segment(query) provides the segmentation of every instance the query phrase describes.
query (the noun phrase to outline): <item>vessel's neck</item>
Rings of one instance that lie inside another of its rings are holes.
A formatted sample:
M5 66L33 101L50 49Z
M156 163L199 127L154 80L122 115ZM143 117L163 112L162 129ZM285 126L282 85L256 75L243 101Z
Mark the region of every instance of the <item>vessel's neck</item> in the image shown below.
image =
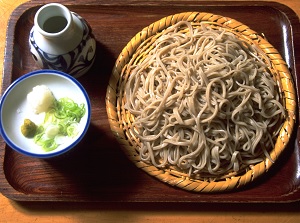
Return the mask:
M63 38L64 34L70 31L72 31L72 17L71 12L64 6L56 3L52 3L40 8L36 14L34 20L34 22L38 32L40 32L44 37L49 38Z

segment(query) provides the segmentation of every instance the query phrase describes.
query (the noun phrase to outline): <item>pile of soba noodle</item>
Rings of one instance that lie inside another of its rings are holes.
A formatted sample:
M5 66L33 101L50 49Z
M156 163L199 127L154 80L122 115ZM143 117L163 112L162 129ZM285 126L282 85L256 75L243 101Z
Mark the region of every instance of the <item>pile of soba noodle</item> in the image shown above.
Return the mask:
M238 38L232 33L221 28L213 29L204 24L192 25L188 22L180 22L163 31L161 35L153 44L153 48L141 62L134 66L125 88L126 102L125 108L134 116L133 128L141 143L140 154L141 160L149 163L159 168L171 168L196 178L221 178L229 174L238 174L246 168L261 161L267 156L270 160L269 151L274 146L274 142L280 128L285 111L282 103L277 84L255 46L249 44Z

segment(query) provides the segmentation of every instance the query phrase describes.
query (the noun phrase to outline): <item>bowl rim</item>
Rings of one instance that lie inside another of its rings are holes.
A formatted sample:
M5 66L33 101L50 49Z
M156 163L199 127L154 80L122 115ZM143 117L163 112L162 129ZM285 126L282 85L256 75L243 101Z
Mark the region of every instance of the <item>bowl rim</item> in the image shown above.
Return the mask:
M43 154L38 154L31 152L29 152L14 144L7 135L2 124L2 121L0 123L0 135L4 140L6 144L14 150L24 155L37 158L47 158L56 157L65 153L69 151L79 143L82 139L86 133L89 127L91 120L91 104L90 99L87 92L80 82L76 79L70 75L61 71L46 69L38 70L32 71L21 76L12 82L8 88L4 92L1 96L0 101L0 120L2 120L2 109L4 104L5 100L10 93L18 84L24 80L35 76L46 75L52 75L61 77L70 81L78 87L82 93L86 101L87 107L86 112L87 110L87 120L84 129L76 140L66 147L56 152L47 153Z

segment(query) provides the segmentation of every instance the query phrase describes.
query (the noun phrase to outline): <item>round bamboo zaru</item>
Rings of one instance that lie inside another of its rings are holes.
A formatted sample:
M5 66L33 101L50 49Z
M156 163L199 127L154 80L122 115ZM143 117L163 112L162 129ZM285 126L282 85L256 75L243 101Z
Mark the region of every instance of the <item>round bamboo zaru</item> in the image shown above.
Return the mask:
M233 33L239 37L259 47L263 53L271 62L270 70L276 79L281 91L282 98L287 114L275 144L275 147L271 149L270 156L274 162L276 161L286 146L291 136L296 117L296 99L294 85L289 69L277 50L263 37L245 25L233 19L209 13L201 12L185 12L180 14L171 15L151 24L135 35L131 40L124 48L117 59L108 86L106 96L106 107L111 130L122 147L128 158L139 168L163 182L189 191L200 192L221 192L239 188L251 182L267 171L272 166L273 162L266 158L261 162L250 166L242 173L237 175L233 173L225 176L220 179L194 179L180 172L170 168L160 169L150 164L140 160L139 152L140 142L133 132L132 125L134 118L124 107L126 99L124 93L125 84L130 74L130 65L138 62L144 58L151 47L152 43L158 38L163 30L175 24L180 21L188 21L193 24L206 23L212 26L221 27Z

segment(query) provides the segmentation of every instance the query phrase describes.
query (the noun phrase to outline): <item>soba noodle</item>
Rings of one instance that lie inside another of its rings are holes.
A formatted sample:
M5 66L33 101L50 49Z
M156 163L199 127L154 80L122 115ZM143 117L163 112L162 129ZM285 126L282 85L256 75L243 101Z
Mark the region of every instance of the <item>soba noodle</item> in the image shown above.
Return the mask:
M238 38L232 33L222 28L214 29L204 24L192 25L188 22L180 22L163 31L160 37L153 43L153 47L142 61L135 65L125 88L126 102L125 108L134 116L133 128L141 143L140 156L142 161L150 163L159 168L171 168L176 169L199 178L208 177L220 177L233 172L238 173L250 165L260 162L266 157L270 158L267 151L274 146L274 140L279 131L280 123L285 112L278 90L278 86L261 55L255 47Z

